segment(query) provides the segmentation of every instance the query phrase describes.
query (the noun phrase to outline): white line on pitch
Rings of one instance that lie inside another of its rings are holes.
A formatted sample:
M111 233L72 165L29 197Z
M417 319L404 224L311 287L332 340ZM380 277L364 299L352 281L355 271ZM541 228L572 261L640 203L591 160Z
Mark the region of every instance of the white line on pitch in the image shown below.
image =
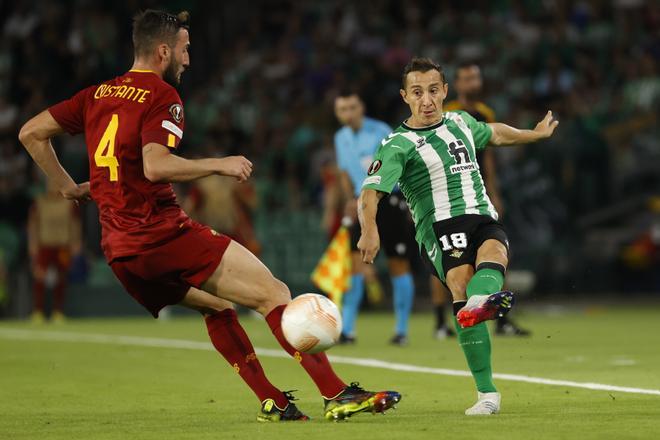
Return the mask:
M68 332L41 331L5 328L0 328L0 337L12 340L42 340L66 342L75 342L122 345L214 351L210 343L197 341L146 337ZM520 375L495 373L493 378L509 381L587 389L594 390L653 395L660 395L660 390L626 387L604 384L579 382L542 378ZM378 368L390 370L440 375L470 377L471 375L469 371L426 367L407 364L395 363L374 359L330 355L329 359L334 363ZM257 355L268 357L287 358L290 357L282 350L256 348Z

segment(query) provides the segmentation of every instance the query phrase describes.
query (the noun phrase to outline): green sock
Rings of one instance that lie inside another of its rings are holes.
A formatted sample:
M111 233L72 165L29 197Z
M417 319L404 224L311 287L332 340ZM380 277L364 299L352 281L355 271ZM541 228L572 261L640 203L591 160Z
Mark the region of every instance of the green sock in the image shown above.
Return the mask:
M461 328L454 317L455 326L457 330L459 344L464 352L468 365L476 383L478 391L484 393L497 391L492 379L491 354L491 346L487 324L483 322L468 328ZM503 274L496 270L484 268L476 272L468 283L467 290L467 298L476 295L490 294L501 290L504 280Z
M482 268L475 273L468 283L466 291L468 299L469 298L474 295L492 294L501 290L504 283L504 277L502 273L497 270L486 268Z

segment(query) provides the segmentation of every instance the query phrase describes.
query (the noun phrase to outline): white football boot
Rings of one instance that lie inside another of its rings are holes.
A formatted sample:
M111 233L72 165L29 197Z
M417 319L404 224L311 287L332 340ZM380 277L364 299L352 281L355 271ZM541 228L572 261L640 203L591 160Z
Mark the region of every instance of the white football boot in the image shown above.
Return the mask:
M478 399L476 403L465 411L465 415L489 415L496 414L500 411L501 398L501 394L497 392L484 393L478 392Z

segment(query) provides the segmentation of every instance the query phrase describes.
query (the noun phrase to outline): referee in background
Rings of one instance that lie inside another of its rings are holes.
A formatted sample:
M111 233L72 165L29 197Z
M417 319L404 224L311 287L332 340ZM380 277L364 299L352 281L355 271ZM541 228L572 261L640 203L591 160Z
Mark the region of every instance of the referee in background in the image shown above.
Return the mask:
M352 261L351 287L343 296L342 312L343 328L340 343L355 343L355 323L364 292L364 281L368 266L362 262L357 245L360 235L360 227L357 218L357 199L375 152L382 142L393 130L388 124L366 116L363 102L355 91L341 91L335 99L335 114L342 127L335 133L334 142L341 189L349 198L344 215L352 221L350 226ZM393 288L393 301L396 320L394 336L390 340L390 344L403 346L408 344L408 324L413 305L414 285L409 263L410 253L415 247L413 239L414 235L407 205L400 191L396 190L389 196L380 201L377 220L378 228L383 238L382 247L388 259L388 267Z

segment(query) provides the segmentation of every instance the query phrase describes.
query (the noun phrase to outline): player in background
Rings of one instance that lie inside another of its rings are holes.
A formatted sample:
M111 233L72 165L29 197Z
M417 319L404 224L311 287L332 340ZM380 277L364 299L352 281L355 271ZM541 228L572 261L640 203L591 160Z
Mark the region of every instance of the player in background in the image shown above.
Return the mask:
M261 421L307 420L292 402L291 394L281 391L268 381L250 340L238 321L232 303L244 305L263 315L280 345L300 363L315 383L324 399L326 419L343 418L362 411L382 412L396 403L401 396L394 392L369 393L355 384L347 386L334 372L325 354L298 353L285 339L281 327L281 315L291 296L287 286L276 278L255 256L238 243L190 219L178 205L170 182L184 182L215 174L233 177L242 182L249 178L253 164L242 156L188 160L174 154L184 132L184 110L176 88L189 62L188 12L173 15L162 11L147 10L136 15L133 22L134 64L128 72L99 85L94 85L36 115L21 128L19 139L56 189L67 199L78 201L92 199L97 203L102 227L102 247L109 265L129 293L156 317L164 305L179 304L203 313L211 342L262 402L257 418ZM77 185L61 165L51 145L50 139L65 132L85 135L90 165L90 181Z
M492 123L496 122L495 113L490 107L480 100L482 95L483 85L481 70L475 62L464 62L457 67L454 77L454 87L458 99L450 101L442 106L445 111L463 110L480 122ZM483 178L487 193L490 199L499 215L500 221L504 212L503 203L498 184L496 155L493 149L486 149L476 152L476 157ZM495 334L504 335L529 336L531 332L518 326L510 319L510 315L505 315L496 319L496 327ZM438 279L432 276L432 297L437 305L440 299L448 298ZM436 315L440 313L439 309Z
M355 324L363 296L365 275L370 270L362 261L357 245L360 235L360 226L357 220L357 199L375 152L381 142L391 131L391 127L385 123L366 116L364 105L358 94L352 91L342 91L335 99L335 114L342 127L334 135L337 164L340 172L340 184L348 199L345 213L351 222L350 227L352 258L352 268L351 287L343 296L342 312L343 328L341 339L342 343L355 343ZM384 237L383 246L388 259L388 266L393 289L393 301L396 320L394 336L390 340L390 344L402 346L408 344L408 323L412 309L414 294L414 282L410 271L409 256L413 243L411 227L408 217L408 208L398 188L381 200L377 219L378 227Z
M32 263L33 285L33 311L31 317L32 322L41 323L45 322L44 308L47 272L52 268L55 272L57 281L53 287L53 302L51 320L55 323L61 323L65 320L64 309L65 296L72 257L81 253L81 226L78 213L75 204L63 198L49 180L46 192L37 196L30 210L28 220L28 249Z
M192 185L182 203L182 208L193 219L210 227L215 230L223 233L246 248L257 257L261 254L261 245L258 240L254 228L253 213L258 203L256 190L250 181L239 183L231 177L213 175L198 180Z
M463 111L443 112L443 102L447 95L448 87L441 67L430 58L415 58L404 68L401 95L410 108L411 116L392 132L378 150L362 189L358 204L362 234L358 245L364 262L372 263L380 247L380 239L376 221L378 202L398 183L410 206L416 226L416 235L422 257L452 294L458 338L477 386L479 400L466 411L466 415L487 415L499 412L501 397L492 380L491 349L489 334L485 321L506 313L513 305L513 293L502 290L509 252L507 236L502 225L497 221L498 215L486 192L476 159L476 152L489 144L498 146L531 143L551 136L558 123L549 111L533 130L517 129L504 124L479 122Z

